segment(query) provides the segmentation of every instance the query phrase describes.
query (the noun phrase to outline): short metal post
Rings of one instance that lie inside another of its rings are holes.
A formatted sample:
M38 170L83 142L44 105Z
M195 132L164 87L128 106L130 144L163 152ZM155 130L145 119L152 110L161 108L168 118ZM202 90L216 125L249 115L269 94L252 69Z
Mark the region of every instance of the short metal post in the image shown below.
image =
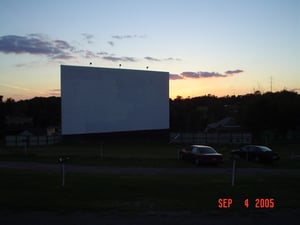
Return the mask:
M61 165L62 180L62 188L64 188L65 184L65 171L64 162L62 162Z
M61 165L61 187L64 188L65 186L65 161L69 159L69 157L64 158L60 157L59 160L59 161Z
M232 186L233 188L235 184L236 170L236 159L233 159L232 175Z
M102 161L104 157L104 155L103 142L102 144L101 142L100 151L100 157Z

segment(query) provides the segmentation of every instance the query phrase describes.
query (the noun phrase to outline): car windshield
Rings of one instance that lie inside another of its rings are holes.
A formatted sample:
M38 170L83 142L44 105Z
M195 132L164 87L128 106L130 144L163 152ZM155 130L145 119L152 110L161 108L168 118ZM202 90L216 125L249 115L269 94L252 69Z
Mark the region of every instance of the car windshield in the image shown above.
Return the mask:
M258 146L261 151L264 152L273 151L269 148L264 146Z
M198 147L197 152L200 153L216 153L216 152L213 148L207 147Z

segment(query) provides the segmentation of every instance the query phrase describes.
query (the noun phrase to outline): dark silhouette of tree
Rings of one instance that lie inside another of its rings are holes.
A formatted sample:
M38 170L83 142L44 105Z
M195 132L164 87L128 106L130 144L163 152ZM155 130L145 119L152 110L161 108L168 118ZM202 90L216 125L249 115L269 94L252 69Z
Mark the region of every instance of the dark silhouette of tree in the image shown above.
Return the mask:
M252 94L233 96L218 97L211 95L202 96L193 98L183 98L179 96L173 100L170 98L170 131L181 131L192 132L203 131L209 123L215 122L228 116L232 117L241 125L242 129L252 132L255 138L259 138L263 132L272 132L279 136L286 136L289 132L294 131L300 132L300 95L295 92L285 91L272 93L270 92L266 93L256 92ZM49 126L60 126L61 122L61 99L58 97L51 97L45 98L38 97L28 100L15 101L9 97L4 103L2 98L0 98L0 134L5 132L5 125L4 121L6 116L16 116L33 118L33 126L39 128L45 128Z
M61 101L59 97L50 97L46 98L42 97L38 97L28 100L21 100L17 102L11 98L9 98L0 106L4 109L0 111L2 111L4 115L3 117L24 117L33 119L33 124L29 127L23 127L23 129L35 127L36 128L46 128L50 126L60 126L61 122ZM0 115L1 117L1 112Z
M5 103L5 111L6 115L10 115L15 114L15 109L16 103L14 99L10 98L8 98Z
M254 93L241 96L232 96L218 97L210 95L192 98L183 99L182 97L178 97L174 100L170 100L170 128L174 131L203 131L207 124L217 121L228 116L233 117L241 126L243 130L249 131L253 134L255 139L259 139L264 132L270 132L275 135L285 137L289 132L294 131L300 132L300 119L299 115L300 111L300 95L295 92L292 92L284 90L279 92L271 93L272 92L262 93L258 91Z
M3 96L0 96L0 138L4 136L6 130L5 121L5 114L4 109Z
M209 95L205 96L185 99L179 98L170 101L170 118L171 130L178 131L201 131L205 128L208 123L213 121L218 120L226 116L226 112L223 103L221 99L215 96Z
M33 116L34 126L37 127L42 128L50 126L56 126L60 125L61 115L60 111L61 109L60 102L60 98L55 97L43 98L39 98L34 98L27 102L27 115L29 115Z

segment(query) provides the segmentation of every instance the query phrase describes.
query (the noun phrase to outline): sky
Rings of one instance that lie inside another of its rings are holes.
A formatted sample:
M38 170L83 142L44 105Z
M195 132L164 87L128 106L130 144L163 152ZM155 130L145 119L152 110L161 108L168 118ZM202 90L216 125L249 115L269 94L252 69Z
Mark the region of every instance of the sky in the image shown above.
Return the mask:
M60 96L60 65L76 65L102 67L147 70L170 72L170 98L209 95L223 96L230 95L241 95L258 91L262 92L288 90L300 92L300 1L296 0L146 0L38 0L0 0L0 95L17 100L32 98L38 96Z

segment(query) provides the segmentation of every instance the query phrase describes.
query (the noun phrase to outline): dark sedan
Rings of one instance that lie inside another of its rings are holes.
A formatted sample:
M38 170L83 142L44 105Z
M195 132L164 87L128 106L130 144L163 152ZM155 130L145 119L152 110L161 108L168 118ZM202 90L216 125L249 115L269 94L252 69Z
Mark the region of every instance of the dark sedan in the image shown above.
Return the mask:
M179 153L179 159L184 160L188 160L193 162L197 165L202 164L218 164L223 162L223 155L219 153L213 148L209 146L199 145L192 145L187 147L180 150Z
M247 160L249 160L259 162L272 162L279 159L280 158L278 153L274 152L269 148L265 146L257 145L246 145L237 150L233 150L232 153L232 154L236 159L236 157L243 158Z

